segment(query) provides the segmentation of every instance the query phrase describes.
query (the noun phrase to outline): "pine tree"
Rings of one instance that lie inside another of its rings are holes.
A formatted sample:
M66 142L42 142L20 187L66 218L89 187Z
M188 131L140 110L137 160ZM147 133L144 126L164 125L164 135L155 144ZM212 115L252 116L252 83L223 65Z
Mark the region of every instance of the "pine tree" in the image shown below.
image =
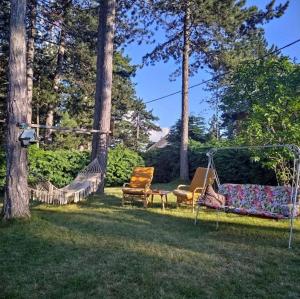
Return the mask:
M247 40L253 40L255 36L261 34L262 30L259 25L271 20L282 15L287 7L288 3L279 6L274 8L275 0L272 0L263 11L254 6L246 7L246 1L241 1L229 0L225 1L213 0L191 0L185 1L175 0L149 0L148 5L147 19L151 17L166 31L166 41L159 43L150 53L145 56L145 61L152 64L160 60L167 61L172 58L177 62L182 62L181 69L175 71L174 74L182 74L182 134L180 152L180 177L185 180L188 179L187 143L188 137L188 86L189 76L197 72L200 67L207 66L215 71L219 71L225 68L232 57L225 53L233 53L237 51L243 52L238 46Z
M26 148L22 147L19 138L21 132L16 123L26 122L28 109L27 96L26 71L26 33L25 22L26 0L11 0L10 20L9 63L9 95L7 105L7 138L6 147L7 167L5 193L4 203L2 212L4 219L22 218L30 216L29 205L29 198L27 180L28 171L27 168L27 152Z

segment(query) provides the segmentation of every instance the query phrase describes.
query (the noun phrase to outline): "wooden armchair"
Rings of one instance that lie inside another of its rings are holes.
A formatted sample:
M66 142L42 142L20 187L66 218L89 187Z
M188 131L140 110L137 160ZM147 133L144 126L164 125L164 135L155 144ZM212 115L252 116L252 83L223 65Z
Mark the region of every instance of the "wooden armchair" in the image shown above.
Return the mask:
M206 188L209 184L213 184L215 177L214 171L211 169L204 168L200 167L198 167L195 173L192 181L190 185L178 185L176 189L172 192L177 198L177 207L181 204L192 205L193 212L194 212L195 204L198 197L202 195L205 191ZM208 175L206 183L205 184L205 179L207 171L208 170Z
M126 183L123 185L122 192L123 192L122 205L127 201L133 202L131 201L135 200L143 201L144 207L147 207L148 201L147 202L148 195L147 193L150 189L151 183L153 178L154 168L152 167L135 167L131 176L131 178L130 183Z

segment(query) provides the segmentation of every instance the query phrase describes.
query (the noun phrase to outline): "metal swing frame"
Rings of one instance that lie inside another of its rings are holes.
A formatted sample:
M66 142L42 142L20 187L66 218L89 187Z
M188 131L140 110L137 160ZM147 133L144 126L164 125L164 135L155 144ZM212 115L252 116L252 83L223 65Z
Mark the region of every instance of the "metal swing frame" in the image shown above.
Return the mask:
M219 187L220 183L216 169L214 163L214 156L217 152L221 151L232 150L263 150L269 148L271 149L282 148L288 149L293 155L293 163L292 188L290 200L291 204L290 211L289 234L288 247L290 249L292 245L294 226L295 216L295 210L299 193L300 196L299 188L300 182L300 147L296 145L292 144L277 144L273 145L251 146L224 147L216 148L211 148L206 154L208 158L208 163L207 170L205 178L205 185L207 181L209 169L214 170L216 182ZM195 219L195 226L197 223L198 217L200 209L200 205L198 203ZM218 219L217 221L217 228L218 226ZM298 203L300 203L300 198Z

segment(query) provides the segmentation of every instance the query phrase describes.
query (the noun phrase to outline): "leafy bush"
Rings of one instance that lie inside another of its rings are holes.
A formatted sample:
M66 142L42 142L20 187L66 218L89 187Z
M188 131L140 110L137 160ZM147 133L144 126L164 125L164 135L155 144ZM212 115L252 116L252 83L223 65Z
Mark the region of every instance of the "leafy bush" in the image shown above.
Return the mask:
M86 152L82 152L74 150L44 150L33 146L29 148L29 183L34 184L42 180L48 180L58 187L62 187L70 183L72 180L78 173L81 170L88 164L89 160L89 154Z
M147 151L144 155L145 162L147 166L152 166L155 168L154 175L154 182L162 183L166 183L171 181L179 177L179 171L180 167L179 162L180 158L179 153L179 146L175 145L171 145L162 149L158 149Z
M44 150L33 146L29 148L29 184L33 185L41 181L48 180L56 186L58 187L62 187L70 183L75 178L79 171L83 169L89 162L89 153L72 150ZM119 146L109 151L108 160L108 166L106 180L106 186L119 186L128 181L132 172L133 166L144 165L143 159L137 153L122 146ZM3 191L5 180L5 154L3 148L0 152L0 191Z
M229 182L234 183L272 184L270 185L276 184L276 179L274 171L264 168L261 163L252 161L252 155L248 150L243 151L228 150L216 153L214 160L215 164L221 183ZM179 157L179 147L175 145L170 145L165 148L151 151L144 154L146 164L155 168L154 182L169 182L179 177L180 158ZM202 144L191 140L189 147L189 165L190 177L191 179L197 167L207 167L208 161L206 154L210 147L217 147L229 145L227 143L209 144Z
M106 179L106 186L119 186L128 181L131 175L133 167L138 166L143 166L144 162L143 158L137 153L123 146L119 145L109 151L108 158L108 165Z

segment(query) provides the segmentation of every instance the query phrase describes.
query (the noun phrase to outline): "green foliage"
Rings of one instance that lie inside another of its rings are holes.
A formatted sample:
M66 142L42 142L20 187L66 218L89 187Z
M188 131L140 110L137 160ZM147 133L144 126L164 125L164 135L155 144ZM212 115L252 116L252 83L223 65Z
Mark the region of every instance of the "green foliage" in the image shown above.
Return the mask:
M253 159L253 153L248 150L226 150L224 151L219 151L215 154L214 159L215 166L221 183L259 184L264 185L276 185L276 180L275 173L271 170L264 168L260 162ZM193 174L198 166L207 167L208 161L206 154L208 147L216 147L229 146L228 142L220 142L213 144L206 144L204 147L202 144L194 142L195 143L190 144L190 158L189 162L190 166L190 173Z
M152 65L157 61L167 61L172 58L180 65L183 47L183 31L184 16L188 6L190 11L189 38L191 46L190 55L190 71L192 75L205 65L215 71L223 71L233 67L242 60L250 56L257 56L258 53L265 51L263 39L263 29L261 25L270 21L283 15L287 8L288 2L275 6L275 1L271 0L267 6L262 10L255 6L250 6L244 1L229 0L225 1L215 0L197 1L199 0L179 1L154 0L146 2L150 8L146 18L153 18L158 24L157 28L165 31L165 39L156 44L153 50L145 56L145 61ZM172 75L181 75L180 67Z
M86 144L89 140L90 142L90 136L81 134L77 134L66 132L60 131L58 131L53 134L54 136L54 144L55 148L61 149L74 150L78 150L81 144ZM62 112L61 114L60 127L78 128L79 126L76 120L71 117L68 112Z
M63 187L70 183L83 168L90 162L89 152L82 152L75 150L46 150L40 149L32 145L29 149L29 176L28 180L30 185L33 185L41 181L49 181L58 187ZM138 166L143 166L144 162L143 158L133 151L123 146L119 145L114 148L110 149L108 157L108 166L106 180L106 186L119 186L128 181L132 172L133 167ZM5 180L6 165L5 154L2 149L0 152L0 191L3 191Z
M258 161L254 161L252 157L253 153L246 151L229 151L227 150L223 152L221 151L215 155L215 165L220 178L221 183L229 182L232 183L247 183L271 185L276 184L276 179L274 171L264 168L262 164ZM162 183L169 182L179 177L179 147L174 144L161 149L150 151L144 154L145 161L146 165L155 166L154 182L158 182ZM194 141L190 141L189 148L189 165L190 177L191 179L197 167L207 167L208 163L208 159L206 155L207 151L212 147L228 146L228 142L219 142L217 141L204 144Z
M193 115L189 115L189 138L196 141L203 142L207 141L207 137L204 118L200 116ZM180 143L181 137L181 126L182 122L181 119L177 120L177 121L174 126L172 126L168 135L168 141L172 143Z
M108 163L106 179L106 186L119 186L128 181L130 178L134 166L143 166L144 162L141 156L140 156L135 152L123 146L119 145L114 148L109 150L108 159Z
M274 57L256 63L246 64L242 64L239 68L232 76L232 83L224 90L221 107L224 113L224 124L230 137L235 137L241 143L254 145L269 144L299 144L300 140L300 96L299 92L300 80L300 67L292 62L286 57ZM289 155L283 151L274 150L267 155L273 158L265 162L266 156L261 154L257 154L264 164L275 171L277 175L279 183L288 183L290 180L289 169Z
M70 183L78 173L89 162L89 154L86 152L81 152L73 150L57 150L53 151L40 149L34 146L29 148L29 183L34 184L42 180L48 180L58 187L62 187Z
M168 145L167 147L160 149L151 150L144 153L143 156L145 160L145 164L148 166L152 166L155 168L154 175L154 182L164 183L169 182L179 177L179 145Z

